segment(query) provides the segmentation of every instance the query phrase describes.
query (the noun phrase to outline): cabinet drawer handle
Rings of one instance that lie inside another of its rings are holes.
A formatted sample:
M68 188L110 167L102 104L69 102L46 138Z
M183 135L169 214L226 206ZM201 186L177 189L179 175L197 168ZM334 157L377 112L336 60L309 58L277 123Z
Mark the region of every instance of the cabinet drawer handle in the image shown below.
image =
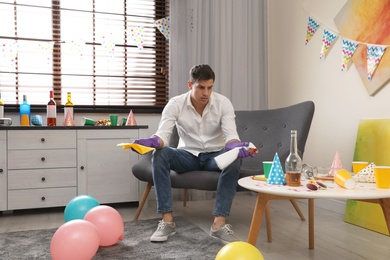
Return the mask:
M45 157L41 157L41 161L45 161Z
M83 170L84 170L84 166L81 166L80 169Z
M43 183L45 181L45 177L43 177L41 179Z
M44 142L45 140L45 138L41 138L41 141Z
M45 197L41 197L41 200L44 201L45 201Z
M4 172L3 171L3 169L0 169L0 173Z

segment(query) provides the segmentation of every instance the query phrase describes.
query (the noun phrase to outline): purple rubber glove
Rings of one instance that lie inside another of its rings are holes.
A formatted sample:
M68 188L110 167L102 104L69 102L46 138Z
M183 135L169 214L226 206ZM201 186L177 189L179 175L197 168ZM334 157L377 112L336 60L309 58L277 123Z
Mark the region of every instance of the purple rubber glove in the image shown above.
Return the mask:
M133 143L138 144L149 147L155 148L159 148L160 146L160 141L159 137L155 136L154 136L150 138L140 139L135 140Z
M254 156L250 154L250 152L243 147L240 149L239 148L238 158L245 158L249 156Z
M228 151L233 149L237 147L247 147L249 144L249 142L231 142L225 145L225 150Z

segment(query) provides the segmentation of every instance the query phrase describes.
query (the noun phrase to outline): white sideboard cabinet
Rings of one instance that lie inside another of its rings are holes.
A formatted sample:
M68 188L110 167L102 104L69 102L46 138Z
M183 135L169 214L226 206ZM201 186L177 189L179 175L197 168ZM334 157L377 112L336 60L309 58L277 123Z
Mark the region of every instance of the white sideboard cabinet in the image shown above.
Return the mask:
M7 143L6 138L6 131L2 130L0 130L0 211L3 211L7 209L7 169L6 162L7 164L6 157L7 159L6 152Z
M145 137L147 126L121 127L110 127L7 127L0 131L0 211L10 211L19 209L40 208L64 206L73 198L79 195L90 195L96 199L102 204L124 202L138 202L140 194L139 182L132 174L131 167L138 159L138 154L129 150L124 150L116 144L132 142L138 138Z
M101 203L118 202L135 201L139 200L138 180L133 175L131 171L131 167L138 159L138 154L130 150L124 150L116 145L120 143L130 143L139 137L138 131L134 130L79 130L77 137L78 157L77 161L78 173L78 194L87 194L92 196Z

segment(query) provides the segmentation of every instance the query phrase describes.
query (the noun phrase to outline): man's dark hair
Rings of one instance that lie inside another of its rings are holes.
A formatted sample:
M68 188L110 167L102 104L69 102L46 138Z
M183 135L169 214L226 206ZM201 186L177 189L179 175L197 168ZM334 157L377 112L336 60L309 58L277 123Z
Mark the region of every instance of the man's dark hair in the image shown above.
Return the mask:
M195 65L195 66L191 68L189 75L190 76L189 81L192 83L194 83L201 80L208 80L213 79L211 80L215 81L215 74L211 67L209 65L205 64L203 65Z

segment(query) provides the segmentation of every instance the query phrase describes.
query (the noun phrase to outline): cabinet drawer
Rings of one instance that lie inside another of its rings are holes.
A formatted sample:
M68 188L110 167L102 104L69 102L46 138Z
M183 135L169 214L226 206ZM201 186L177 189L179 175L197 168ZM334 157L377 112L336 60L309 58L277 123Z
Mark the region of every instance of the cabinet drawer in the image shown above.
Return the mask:
M76 149L53 149L51 150L14 150L8 151L8 169L26 169L49 168L72 167L76 167Z
M13 130L8 132L8 150L21 149L43 149L72 148L76 148L76 130L41 130L43 131L35 130L31 131L21 130Z
M76 168L62 168L60 169L46 169L24 170L10 170L8 173L8 190L19 189L49 188L62 187L73 187L77 186L77 175Z
M58 188L40 189L18 190L12 190L8 192L8 210L24 209L33 208L58 207L62 206L66 206L69 201L73 198L77 196L77 191L76 187L70 187L68 188Z

